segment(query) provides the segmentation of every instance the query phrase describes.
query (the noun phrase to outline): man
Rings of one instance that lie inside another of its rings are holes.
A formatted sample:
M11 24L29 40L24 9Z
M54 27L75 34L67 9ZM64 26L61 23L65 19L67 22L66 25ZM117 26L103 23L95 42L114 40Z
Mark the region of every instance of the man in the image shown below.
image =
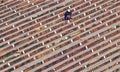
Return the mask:
M73 14L69 11L71 10L67 10L64 15L64 20L70 20L71 18L71 14Z

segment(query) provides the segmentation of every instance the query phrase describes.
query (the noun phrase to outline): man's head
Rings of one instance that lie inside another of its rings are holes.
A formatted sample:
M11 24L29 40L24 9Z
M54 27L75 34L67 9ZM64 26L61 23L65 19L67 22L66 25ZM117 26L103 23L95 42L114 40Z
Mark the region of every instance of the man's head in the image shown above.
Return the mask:
M69 8L67 11L70 12Z

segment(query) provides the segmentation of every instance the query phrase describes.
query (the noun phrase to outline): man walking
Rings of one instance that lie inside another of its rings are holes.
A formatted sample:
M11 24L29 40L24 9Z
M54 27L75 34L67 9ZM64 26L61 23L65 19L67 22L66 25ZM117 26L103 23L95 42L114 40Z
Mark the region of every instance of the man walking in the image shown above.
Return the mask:
M64 15L64 20L70 20L71 18L71 14L73 14L69 11L71 10L67 10Z

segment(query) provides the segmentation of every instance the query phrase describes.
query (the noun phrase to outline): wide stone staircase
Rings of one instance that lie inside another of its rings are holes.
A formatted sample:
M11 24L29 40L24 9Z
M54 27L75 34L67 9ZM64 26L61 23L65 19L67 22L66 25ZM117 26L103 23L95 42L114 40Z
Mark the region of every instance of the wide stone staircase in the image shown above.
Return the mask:
M2 1L0 0L0 72L120 72L120 0L4 0ZM72 19L70 20L65 21L63 20L64 14L68 9L70 9L72 13Z

